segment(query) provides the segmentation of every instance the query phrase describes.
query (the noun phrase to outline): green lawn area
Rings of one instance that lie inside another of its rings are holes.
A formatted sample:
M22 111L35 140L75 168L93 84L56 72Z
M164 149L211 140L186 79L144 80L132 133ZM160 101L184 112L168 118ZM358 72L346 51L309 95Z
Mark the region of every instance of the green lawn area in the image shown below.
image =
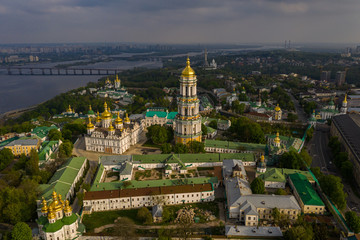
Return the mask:
M138 209L130 209L128 210L107 211L103 212L95 212L89 215L85 215L83 218L83 223L86 227L86 231L89 232L93 232L95 228L97 228L101 226L114 223L115 220L119 217L126 217L134 221L135 224L141 225L143 223L137 219L137 215Z

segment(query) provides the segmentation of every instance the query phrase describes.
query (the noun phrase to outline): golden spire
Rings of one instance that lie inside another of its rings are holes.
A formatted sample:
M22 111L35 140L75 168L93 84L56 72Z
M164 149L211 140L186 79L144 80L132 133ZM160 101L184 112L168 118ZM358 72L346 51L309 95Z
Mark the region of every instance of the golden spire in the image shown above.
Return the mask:
M277 132L276 137L274 140L275 143L280 143L279 132Z
M89 111L92 111L92 108L90 104L89 107Z
M111 123L108 129L108 131L112 132L116 130L115 129Z
M68 112L72 112L71 106L69 104L67 111Z
M42 203L43 207L41 209L42 214L43 213L47 213L48 211L47 203L44 197L42 197Z
M101 117L103 118L101 119L111 119L111 114L109 113L107 104L105 101L104 106L104 112L103 112Z
M98 123L101 122L101 118L99 112L97 112L96 122Z
M117 113L117 118L115 120L116 125L117 124L121 124L122 122L122 120L119 116L119 110Z
M194 70L192 69L190 65L190 60L188 56L186 63L186 66L182 72L182 77L193 77L195 74Z
M347 94L345 94L345 97L343 103L347 103Z
M56 194L55 190L53 190L52 194L52 198L54 202L57 198L57 192Z
M260 160L262 162L266 161L265 160L264 155L262 153Z
M87 129L93 129L94 127L94 126L91 121L91 119L89 116L88 120Z
M128 113L126 113L126 116L124 120L125 123L130 123L130 120L128 116Z
M65 202L64 212L67 213L72 213L72 209L70 205L69 206L69 202L67 199Z
M115 82L119 82L121 80L117 77L119 76L117 74L116 77Z

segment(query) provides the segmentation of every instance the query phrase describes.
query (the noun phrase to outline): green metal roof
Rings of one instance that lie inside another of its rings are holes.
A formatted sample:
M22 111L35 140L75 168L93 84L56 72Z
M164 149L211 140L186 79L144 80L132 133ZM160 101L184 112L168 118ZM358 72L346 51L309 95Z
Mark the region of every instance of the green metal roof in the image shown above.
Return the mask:
M49 127L45 126L42 126L34 128L32 132L34 134L41 138L42 138L46 137L51 129L55 129L58 130L58 127L57 127L53 125Z
M85 157L74 157L72 158L71 158L57 170L50 180L49 180L48 184L41 184L40 183L39 188L41 192L41 197L43 197L47 200L51 199L51 194L53 190L65 197L74 181L82 165L86 159Z
M94 179L94 183L99 183L101 181L101 177L103 173L104 169L104 167L101 163L98 165L98 169L96 175Z
M174 119L175 117L178 113L179 112L169 112L167 118L168 119Z
M55 144L56 145L60 141L44 141L41 145L41 147L39 151L39 161L46 161L46 154L48 154Z
M5 146L11 142L16 140L20 138L16 136L12 138L10 138L1 142L0 143L0 148Z
M266 145L264 144L245 143L243 142L235 142L216 140L208 140L208 139L204 141L205 147L212 147L230 149L242 150L253 151L265 151Z
M142 188L151 187L170 186L174 186L190 184L195 184L210 183L214 184L218 182L218 178L216 177L200 177L200 178L178 179L174 180L170 179L158 180L152 180L140 181L132 180L130 181L131 185L126 188ZM102 183L94 183L91 188L90 191L91 191L114 190L122 188L123 182L104 182Z
M286 178L288 175L296 173L301 174L307 178L308 180L313 182L314 180L311 174L307 171L303 171L295 169L275 168L267 168L266 172L261 174L259 177L265 181L278 182L286 182Z
M154 117L155 115L160 118L165 118L167 116L167 112L165 111L147 111L146 113L146 117Z
M294 186L304 205L320 206L324 206L323 202L317 193L313 188L311 184L308 180L307 177L299 173L293 173L295 174L290 174L289 177L291 180Z

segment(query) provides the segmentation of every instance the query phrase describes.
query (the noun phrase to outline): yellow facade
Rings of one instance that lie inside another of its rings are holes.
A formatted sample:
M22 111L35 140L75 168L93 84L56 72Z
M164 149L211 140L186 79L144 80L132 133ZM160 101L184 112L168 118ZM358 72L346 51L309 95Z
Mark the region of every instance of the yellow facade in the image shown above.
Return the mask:
M7 148L11 150L13 154L13 155L17 156L22 154L23 152L27 157L30 153L32 148L33 149L38 150L40 145L40 141L39 140L37 145L32 145L24 146L20 145L10 146L5 146L5 148Z
M193 137L194 138L189 137L187 138L175 136L175 143L180 143L187 144L193 141L196 141L201 142L202 139L201 136Z

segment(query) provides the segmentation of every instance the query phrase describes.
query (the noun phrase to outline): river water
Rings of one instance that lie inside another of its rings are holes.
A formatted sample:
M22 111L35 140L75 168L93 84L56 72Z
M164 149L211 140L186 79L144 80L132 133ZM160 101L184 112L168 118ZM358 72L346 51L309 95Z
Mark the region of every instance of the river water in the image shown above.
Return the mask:
M103 76L95 75L84 76L80 75L79 76L63 75L59 76L55 75L7 75L7 70L0 70L0 114L9 111L17 109L24 108L35 105L50 99L57 95L78 87L84 86L89 82L95 82ZM144 61L134 61L118 60L120 61L102 62L80 66L76 66L76 68L84 68L117 69L122 70L131 69L135 67L158 68L162 67L162 62ZM25 67L53 67L59 64L67 64L72 62L56 62L58 63L30 64L23 66ZM132 56L129 54L125 56Z

